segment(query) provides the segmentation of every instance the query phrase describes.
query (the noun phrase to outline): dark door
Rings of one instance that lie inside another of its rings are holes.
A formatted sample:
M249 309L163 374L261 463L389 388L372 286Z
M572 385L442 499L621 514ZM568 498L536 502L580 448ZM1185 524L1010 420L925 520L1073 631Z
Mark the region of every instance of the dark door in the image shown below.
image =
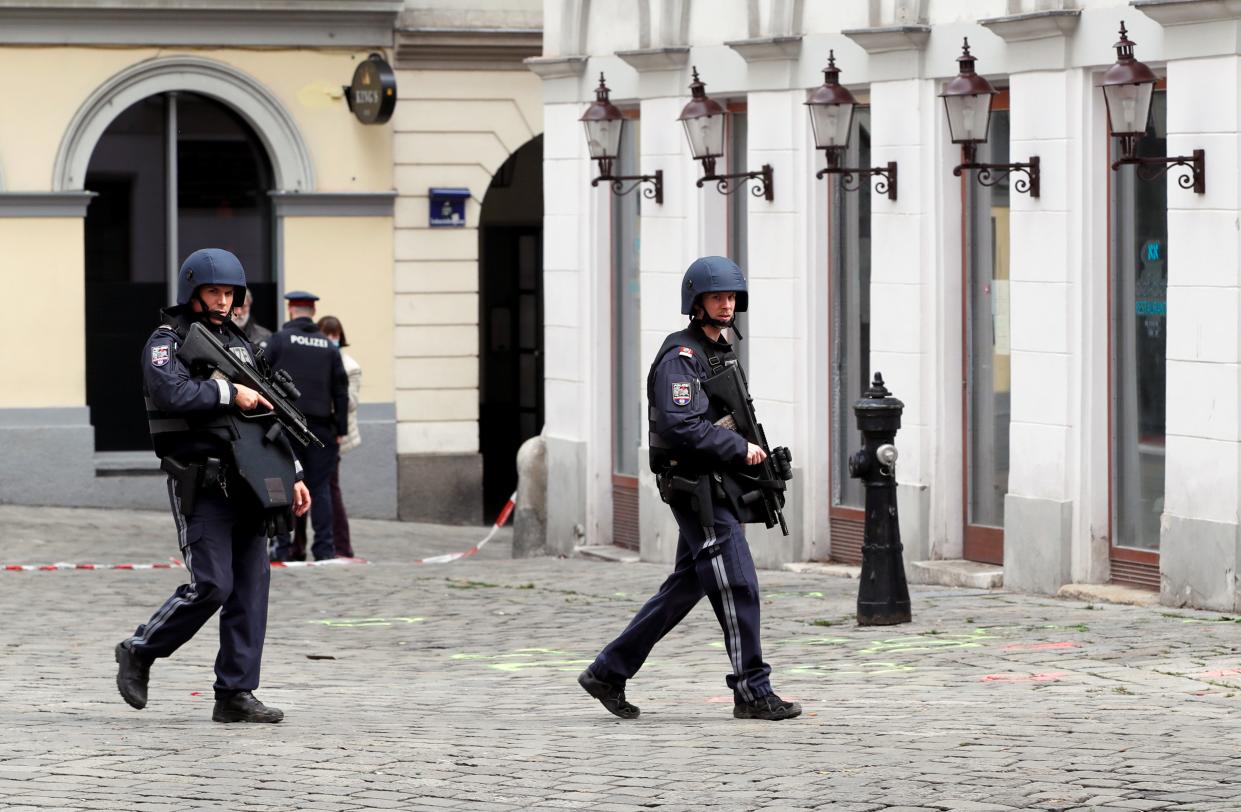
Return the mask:
M487 226L482 235L486 283L482 292L483 376L480 387L480 445L484 452L484 517L496 516L517 485L516 456L522 442L540 433L543 424L542 233L541 226Z
M269 327L275 322L270 203L268 199L272 174L268 158L257 136L241 118L222 104L195 94L177 93L149 97L120 113L101 137L88 166L85 188L98 194L89 207L84 227L86 278L86 390L98 451L150 449L141 390L141 350L158 321L159 309L170 303L170 278L183 257L201 247L221 247L236 253L245 267L254 297L254 318Z

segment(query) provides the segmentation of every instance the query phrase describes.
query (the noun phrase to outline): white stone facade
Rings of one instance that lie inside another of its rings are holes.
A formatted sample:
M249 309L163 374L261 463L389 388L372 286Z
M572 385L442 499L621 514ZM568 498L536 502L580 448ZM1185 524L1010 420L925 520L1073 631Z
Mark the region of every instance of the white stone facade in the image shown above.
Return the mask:
M790 445L797 474L787 512L791 537L752 526L749 541L762 565L830 557L831 357L828 197L804 104L832 49L844 83L870 104L870 165L899 164L899 198L870 194L869 364L905 404L898 472L906 562L966 555L964 350L964 193L938 92L955 73L963 37L968 37L981 74L1007 93L1010 161L1041 160L1041 196L1010 193L1007 351L1012 376L1002 557L1008 586L1049 593L1070 582L1107 582L1118 568L1114 457L1116 404L1112 210L1116 185L1099 76L1115 61L1114 42L1123 19L1142 59L1166 82L1166 154L1206 149L1206 194L1180 188L1177 169L1152 182L1166 186L1166 318L1148 329L1166 331L1164 429L1156 451L1145 434L1143 452L1162 459L1158 558L1147 554L1145 567L1157 567L1164 602L1234 610L1238 606L1241 355L1237 326L1241 294L1241 190L1237 162L1241 117L1241 12L1208 0L965 1L841 0L834 2L643 0L634 4L544 0L544 56L531 65L545 80L546 435L550 470L549 542L561 548L612 541L613 355L611 295L611 192L589 186L594 174L578 121L603 71L616 104L640 111L640 172L663 171L663 204L643 201L640 220L641 348L642 378L663 335L680 327L677 284L689 261L716 248L727 223L711 183L702 189L677 116L689 98L690 66L696 66L712 98L744 103L748 120L746 165L774 167L774 202L747 195L748 256L736 257L750 277L749 372L758 410L773 443ZM643 558L670 561L676 532L647 474L639 485ZM645 427L645 403L625 404L624 420L637 408Z

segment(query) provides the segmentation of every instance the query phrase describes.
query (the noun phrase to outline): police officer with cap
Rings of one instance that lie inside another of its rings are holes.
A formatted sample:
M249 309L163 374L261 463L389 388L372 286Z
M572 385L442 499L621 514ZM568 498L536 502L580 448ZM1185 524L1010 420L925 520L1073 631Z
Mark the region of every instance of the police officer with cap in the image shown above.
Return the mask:
M800 704L780 700L769 683L770 666L763 660L760 642L760 598L756 573L741 521L720 485L729 468L757 464L767 457L762 448L716 422L722 418L703 390L703 382L716 371L738 361L722 330L733 327L734 314L748 309L747 282L740 268L729 258L714 256L697 259L683 275L681 313L691 317L689 327L666 337L647 376L651 464L680 530L674 569L656 594L650 598L619 637L605 647L579 678L579 684L611 713L623 719L637 718L640 709L625 699L625 685L642 666L655 644L676 626L706 594L722 629L732 672L725 679L734 694L734 717L746 719L784 720L801 714Z
M339 350L319 329L314 321L315 303L320 298L310 292L298 290L286 293L289 319L267 342L265 350L267 359L274 369L287 371L302 394L296 405L303 412L312 431L323 442L323 447L311 445L297 450L306 469L306 480L312 499L311 520L314 532L313 555L316 560L335 558L330 482L339 462L339 443L348 436L348 381ZM278 537L272 558L287 561L292 543L286 534Z
M172 655L220 609L220 646L215 665L215 700L212 719L218 722L280 722L284 713L255 699L265 635L270 571L265 541L266 510L238 472L239 424L257 422L240 418L242 413L256 413L272 408L266 398L252 388L226 380L217 373L183 364L177 353L193 323L200 323L244 363L255 365L254 349L229 317L235 303L246 296L246 280L241 262L228 251L212 248L194 251L178 272L177 305L162 311L162 320L142 352L143 386L153 447L169 477L167 487L189 583L178 588L155 614L115 648L118 687L125 702L140 710L147 704L150 666L155 659ZM281 435L264 454L275 455L276 467L291 484L293 513L305 513L311 501L288 439Z

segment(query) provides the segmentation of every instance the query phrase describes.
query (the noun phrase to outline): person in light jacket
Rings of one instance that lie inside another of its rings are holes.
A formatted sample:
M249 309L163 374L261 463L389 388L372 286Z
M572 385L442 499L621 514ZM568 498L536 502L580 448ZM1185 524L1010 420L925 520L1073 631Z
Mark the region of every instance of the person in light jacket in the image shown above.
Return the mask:
M342 455L359 446L361 442L357 416L360 394L362 370L360 364L344 350L348 345L340 320L333 316L324 316L317 324L320 331L339 348L343 364L348 377L348 433L339 446L339 451ZM339 484L339 464L330 482L333 505L334 537L337 556L354 557L347 516Z

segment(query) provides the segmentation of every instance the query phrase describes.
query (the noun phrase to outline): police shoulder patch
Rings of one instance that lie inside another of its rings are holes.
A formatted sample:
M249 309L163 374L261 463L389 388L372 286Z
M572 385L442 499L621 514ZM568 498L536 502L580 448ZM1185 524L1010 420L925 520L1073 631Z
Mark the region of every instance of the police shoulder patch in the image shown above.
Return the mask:
M679 406L684 406L689 404L691 400L691 386L689 382L672 382L672 399L674 403Z
M151 363L156 367L167 365L170 355L169 350L169 345L154 345L151 350Z
M683 346L679 349L679 355L690 358L694 358L694 351L691 347Z

